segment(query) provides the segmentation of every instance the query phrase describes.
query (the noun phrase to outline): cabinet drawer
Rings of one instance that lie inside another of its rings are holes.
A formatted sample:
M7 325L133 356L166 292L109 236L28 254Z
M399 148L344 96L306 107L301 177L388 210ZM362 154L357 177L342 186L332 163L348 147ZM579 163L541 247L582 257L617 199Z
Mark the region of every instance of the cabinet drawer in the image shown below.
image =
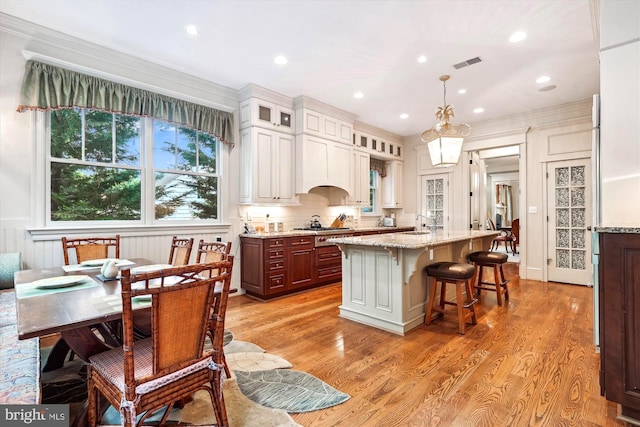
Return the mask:
M272 275L267 276L266 284L268 293L272 293L281 291L285 289L285 283L286 285L285 276L283 272L282 274L278 274Z
M285 245L285 239L283 238L275 238L273 239L266 239L265 242L265 249L270 249L283 248Z
M315 237L313 236L301 236L299 237L294 237L288 238L288 246L297 248L300 247L308 247L312 248L315 244Z
M316 266L319 267L337 265L341 265L341 252L337 246L328 246L326 247L322 247L316 248Z
M265 272L268 274L274 272L276 272L283 271L285 267L285 262L283 258L282 260L272 261L265 262Z
M334 266L323 267L317 269L317 276L318 280L323 282L330 281L335 280L333 281L338 281L342 280L342 272L341 265L336 265Z
M285 249L283 248L279 249L267 250L265 252L265 259L266 261L271 260L276 260L284 257Z

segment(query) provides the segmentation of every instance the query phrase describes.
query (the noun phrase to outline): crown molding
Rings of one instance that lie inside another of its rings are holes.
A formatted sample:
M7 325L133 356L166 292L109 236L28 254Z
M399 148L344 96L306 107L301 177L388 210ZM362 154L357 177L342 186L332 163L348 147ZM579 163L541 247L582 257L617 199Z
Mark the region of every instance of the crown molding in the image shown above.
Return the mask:
M20 37L26 41L23 56L27 59L31 59L93 75L158 93L226 111L235 111L239 106L238 92L234 89L223 86L193 75L185 71L170 68L153 60L134 56L88 42L66 34L2 13L0 13L0 31Z
M241 102L253 97L268 101L274 102L280 105L293 108L294 100L292 98L267 88L251 83L238 90L239 98Z
M381 128L376 127L360 121L354 121L354 131L364 132L365 133L385 139L389 140L396 143L403 144L404 142L404 137L394 133Z
M354 123L356 119L357 115L346 111L304 95L294 98L294 108L296 109L306 108L344 121L350 123Z

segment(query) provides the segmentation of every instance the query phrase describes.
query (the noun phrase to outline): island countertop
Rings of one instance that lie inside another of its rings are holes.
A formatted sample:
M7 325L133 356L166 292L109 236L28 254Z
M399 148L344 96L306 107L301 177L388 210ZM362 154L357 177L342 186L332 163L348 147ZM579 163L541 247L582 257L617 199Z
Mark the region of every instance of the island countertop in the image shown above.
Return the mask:
M439 231L434 234L426 232L404 232L389 234L372 235L352 237L338 237L327 239L328 242L340 245L354 245L378 247L412 249L417 249L441 245L467 240L474 238L490 236L499 234L500 230L450 230L446 231Z

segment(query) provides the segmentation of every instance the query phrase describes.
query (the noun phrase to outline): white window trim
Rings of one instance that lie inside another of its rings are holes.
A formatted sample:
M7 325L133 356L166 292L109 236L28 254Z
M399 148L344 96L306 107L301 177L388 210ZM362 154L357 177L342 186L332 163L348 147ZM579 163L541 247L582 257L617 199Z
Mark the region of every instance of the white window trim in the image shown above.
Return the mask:
M148 200L143 185L141 197L143 201L142 212L143 219L139 221L128 221L90 222L65 224L59 223L50 224L48 219L50 209L48 201L50 167L49 148L50 133L46 111L33 111L30 120L33 131L31 145L34 154L33 158L31 187L32 227L26 227L34 241L53 240L59 240L62 236L85 235L89 233L95 235L118 232L123 236L156 235L164 235L174 233L225 233L231 229L231 224L226 221L225 215L229 189L225 177L225 172L229 163L230 149L224 144L220 145L218 151L218 189L220 193L218 202L219 217L217 221L205 220L173 221L169 222L155 221L145 224L144 219L151 203L153 213L153 201ZM144 173L149 174L153 181L154 173L153 168L144 167ZM141 162L145 163L148 150L146 146L142 151L142 157ZM145 126L152 125L150 119Z
M376 170L375 194L374 201L374 205L371 212L364 212L362 207L360 210L361 215L366 217L379 216L381 215L381 178L380 174ZM371 188L369 186L369 191Z

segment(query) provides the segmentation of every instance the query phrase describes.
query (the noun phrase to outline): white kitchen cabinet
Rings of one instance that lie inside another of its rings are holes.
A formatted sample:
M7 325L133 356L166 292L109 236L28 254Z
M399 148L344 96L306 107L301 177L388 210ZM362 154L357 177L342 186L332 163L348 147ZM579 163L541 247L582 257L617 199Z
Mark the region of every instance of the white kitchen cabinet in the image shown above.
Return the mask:
M287 134L257 127L251 127L240 131L240 158L241 176L240 191L240 203L290 205L299 203L295 193L294 183L295 171L295 149L294 136Z
M296 193L308 193L311 188L319 186L330 186L339 187L350 193L352 161L352 146L309 135L296 135Z
M240 128L242 129L251 126L257 126L286 133L293 133L295 126L295 118L294 109L257 98L251 98L241 103L240 108Z
M352 144L353 132L353 125L345 121L305 108L296 110L301 115L296 132L297 134L304 133L346 144Z
M382 178L382 208L403 208L403 162L398 160L394 160L386 162L386 176Z
M345 204L349 206L363 207L370 206L370 156L368 152L360 151L354 149L352 155L351 188Z

